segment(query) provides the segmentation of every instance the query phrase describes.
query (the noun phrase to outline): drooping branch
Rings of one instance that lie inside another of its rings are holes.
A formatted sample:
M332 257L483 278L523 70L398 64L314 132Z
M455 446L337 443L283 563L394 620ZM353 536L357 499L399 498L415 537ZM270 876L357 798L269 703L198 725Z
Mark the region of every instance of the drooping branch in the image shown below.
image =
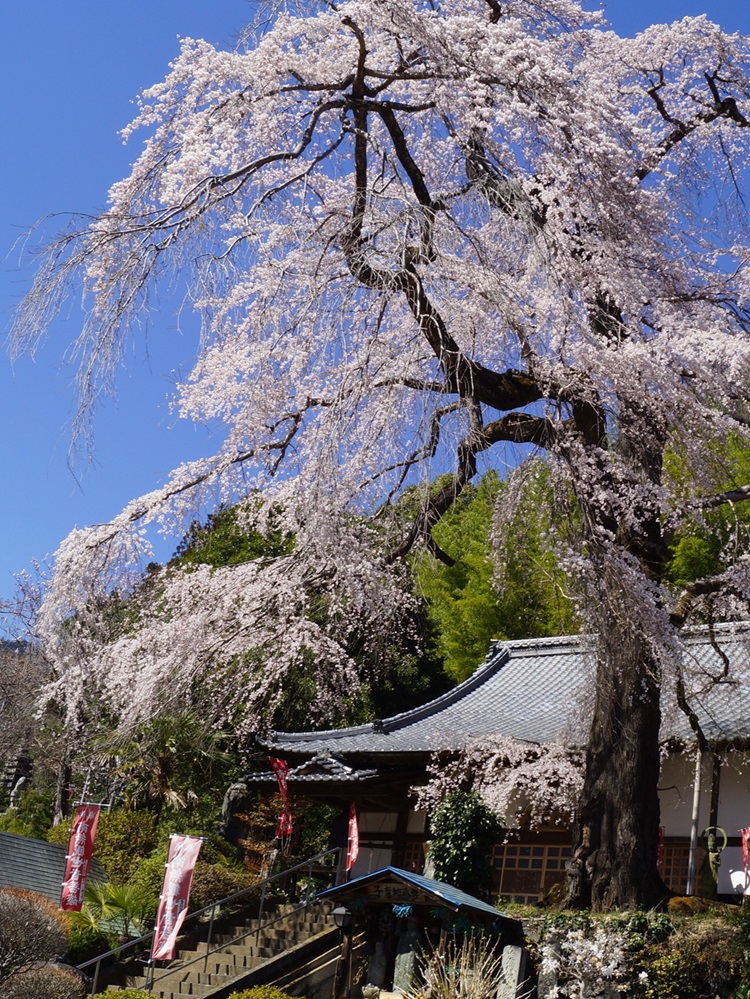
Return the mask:
M467 177L472 184L483 192L492 205L517 222L531 223L531 228L540 231L545 227L549 207L541 197L541 185L529 192L525 190L517 179L504 176L498 167L493 163L480 132L475 129L471 135L465 155Z
M697 714L688 700L682 666L677 666L677 676L675 682L675 693L678 706L687 719L691 729L695 735L696 741L702 753L708 752L709 748L708 741L699 720Z
M483 433L480 406L468 400L465 405L470 418L470 430L458 446L456 456L456 468L449 482L434 495L428 498L415 518L410 529L405 538L390 551L386 557L386 562L390 564L405 557L412 549L418 540L429 536L434 526L450 508L476 473L476 461L478 453L491 445Z
M394 471L399 471L399 476L396 483L390 488L386 501L388 503L399 493L409 473L416 465L433 457L436 453L440 442L443 417L460 411L464 408L464 404L458 400L436 409L431 415L430 422L430 434L428 440L421 446L413 451L403 459L388 466L379 471L362 483L364 489L373 482Z
M387 561L391 562L403 557L410 552L417 540L430 538L432 529L453 504L477 472L477 455L502 441L516 443L532 444L548 449L552 448L559 432L566 424L557 425L545 417L537 417L524 413L512 413L484 427L479 406L470 401L467 405L471 424L469 432L458 446L456 457L456 468L449 482L434 495L427 498L415 519L407 536L389 553ZM428 546L435 543L429 540Z
M356 96L364 91L364 80L359 78L364 72L365 51L360 55L360 68L357 81L353 84L355 131L355 190L351 221L344 236L343 247L346 260L352 274L365 286L391 293L402 293L425 339L442 366L448 390L464 398L471 398L500 410L509 410L538 401L543 394L535 379L519 371L496 372L467 357L449 331L444 320L429 298L417 268L417 261L409 257L396 272L373 267L366 257L367 240L363 231L368 196L367 109L363 101L356 101ZM431 213L434 207L422 175L408 150L405 138L394 114L383 115L390 132L399 146L398 158L406 167L420 203ZM422 239L428 259L432 256L429 234ZM429 233L430 221L425 223L425 231Z
M721 119L734 122L740 128L750 127L750 119L739 110L735 96L730 95L722 96L718 85L721 80L718 70L703 73L711 94L711 104L685 121L670 113L660 93L665 84L663 70L659 69L658 78L646 91L653 101L661 117L674 127L645 158L643 163L635 172L636 180L641 181L650 175L675 147L701 127Z
M170 501L184 494L195 490L211 480L217 480L230 468L250 463L263 454L276 454L271 473L277 470L287 451L294 441L309 411L316 408L327 407L333 404L330 400L308 398L304 406L295 412L284 414L273 426L272 433L286 425L283 435L251 449L228 455L223 455L207 469L182 479L176 478L161 489L149 494L141 500L131 503L115 521L107 524L93 525L98 529L88 548L103 547L126 527L147 519Z

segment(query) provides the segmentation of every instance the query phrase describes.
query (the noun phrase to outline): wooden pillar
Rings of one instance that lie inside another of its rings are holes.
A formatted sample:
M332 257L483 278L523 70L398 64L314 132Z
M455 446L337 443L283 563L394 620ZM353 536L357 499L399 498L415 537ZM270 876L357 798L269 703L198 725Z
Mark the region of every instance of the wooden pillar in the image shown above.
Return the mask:
M719 753L714 750L712 754L711 795L709 819L709 826L718 826L718 813L720 792L721 758Z
M352 927L346 927L341 930L340 940L341 944L340 954L334 976L333 999L347 999L350 987L352 951Z

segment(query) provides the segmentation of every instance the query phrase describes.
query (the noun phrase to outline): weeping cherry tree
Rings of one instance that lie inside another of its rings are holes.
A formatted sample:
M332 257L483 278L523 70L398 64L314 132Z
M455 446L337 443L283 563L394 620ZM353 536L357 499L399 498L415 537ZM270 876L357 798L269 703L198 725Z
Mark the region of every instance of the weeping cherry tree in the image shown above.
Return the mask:
M187 38L164 81L144 92L127 137L144 136L130 175L112 187L105 212L74 223L47 246L15 326L16 347L30 349L71 293L82 295L86 315L76 347L82 414L113 381L129 333L145 317L153 288L175 281L203 322L200 353L175 395L182 418L223 424L227 431L215 455L177 467L163 487L134 501L111 523L73 532L58 550L37 624L72 715L94 694L130 719L204 698L218 719L253 719L302 665L313 674L321 710L330 714L357 678L346 644L355 636L375 646L404 625L406 556L420 544L445 558L430 532L479 469L537 453L549 463L568 527L560 542L585 625L596 638L596 693L569 880L569 902L599 908L655 904L665 891L657 872L660 689L678 678L681 627L698 612L737 618L746 612L750 581L746 563L728 553L719 572L672 597L662 581L671 537L685 520L750 495L745 482L726 487L720 444L730 436L743 447L749 435L750 249L743 198L750 142L749 43L698 16L622 39L573 0L344 0L280 12L233 52ZM233 566L168 568L139 584L150 522L179 533L201 505L243 497L247 528L280 530L295 540L292 550ZM667 455L679 455L691 478L676 484L663 472ZM112 594L129 595L138 613L113 616ZM507 489L495 530L512 519L514 488Z

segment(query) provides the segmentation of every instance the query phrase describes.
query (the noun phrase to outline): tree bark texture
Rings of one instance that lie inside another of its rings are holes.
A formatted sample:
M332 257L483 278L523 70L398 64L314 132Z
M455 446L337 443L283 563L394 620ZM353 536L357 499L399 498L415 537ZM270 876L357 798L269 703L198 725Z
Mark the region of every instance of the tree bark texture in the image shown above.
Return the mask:
M599 910L652 908L663 902L668 893L656 867L658 845L660 810L657 788L660 770L659 726L660 722L660 697L659 670L644 643L637 659L629 641L631 662L622 669L622 654L599 654L596 693L586 764L586 776L573 832L573 854L568 871L568 906ZM605 646L617 643L619 630L616 626L600 643Z

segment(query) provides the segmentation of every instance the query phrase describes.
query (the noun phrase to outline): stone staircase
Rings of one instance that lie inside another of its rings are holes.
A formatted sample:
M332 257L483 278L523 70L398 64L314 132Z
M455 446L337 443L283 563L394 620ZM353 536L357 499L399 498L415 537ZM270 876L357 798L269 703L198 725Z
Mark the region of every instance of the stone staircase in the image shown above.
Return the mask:
M114 999L121 988L144 988L160 999L184 999L187 995L204 999L225 999L233 991L259 984L278 984L295 994L295 984L309 996L316 992L315 983L330 982L339 952L339 937L330 914L330 906L319 903L312 903L305 906L279 905L274 913L268 914L260 921L240 914L223 921L219 929L214 929L210 943L196 938L197 934L184 938L174 961L154 971L152 980L146 974L128 975L123 986L108 985ZM202 927L204 936L208 928Z

